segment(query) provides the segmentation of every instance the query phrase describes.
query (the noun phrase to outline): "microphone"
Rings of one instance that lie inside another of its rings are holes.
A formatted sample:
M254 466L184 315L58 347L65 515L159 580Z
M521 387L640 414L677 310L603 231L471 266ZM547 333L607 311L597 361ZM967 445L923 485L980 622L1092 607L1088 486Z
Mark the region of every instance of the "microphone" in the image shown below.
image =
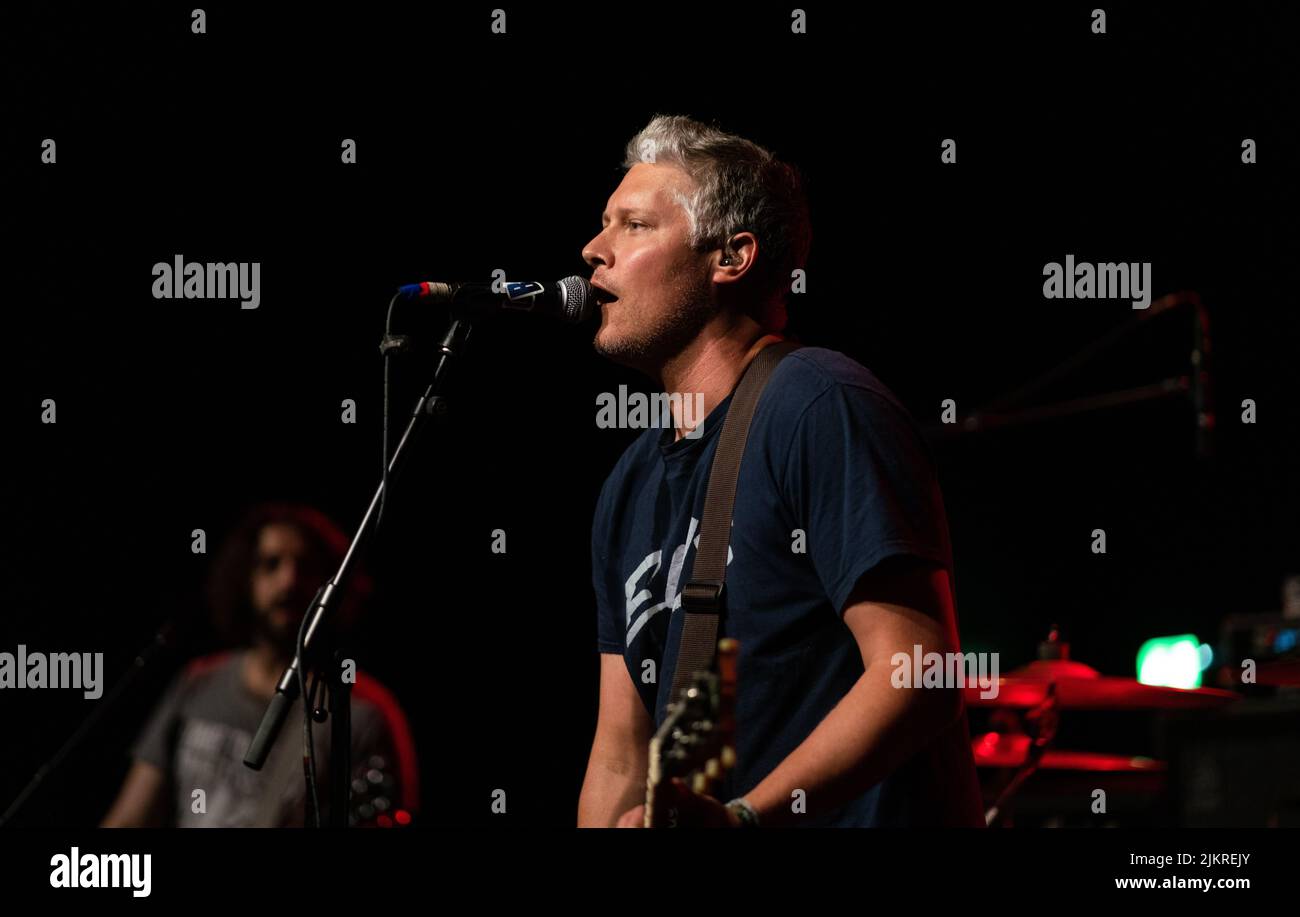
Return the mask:
M400 286L397 292L399 297L406 300L421 300L436 304L447 304L457 311L480 314L489 314L500 311L519 311L550 316L568 323L580 323L596 313L597 303L590 283L583 277L570 276L554 283L503 281L499 292L493 290L493 283L455 283L425 282Z

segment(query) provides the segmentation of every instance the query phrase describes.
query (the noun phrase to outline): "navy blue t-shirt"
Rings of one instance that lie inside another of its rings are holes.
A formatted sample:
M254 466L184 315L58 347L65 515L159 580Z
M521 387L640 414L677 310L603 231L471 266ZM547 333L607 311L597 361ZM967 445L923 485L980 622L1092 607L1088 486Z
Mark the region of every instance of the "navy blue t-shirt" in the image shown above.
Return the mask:
M753 417L737 487L726 577L727 597L719 635L738 639L737 766L729 776L723 799L750 791L808 736L864 672L860 650L840 613L859 578L889 556L910 555L952 569L946 519L930 455L909 415L871 372L841 353L807 346L788 355L772 375ZM673 429L648 429L623 454L601 490L593 523L593 578L598 610L598 651L621 654L657 728L666 713L682 625L680 590L690 576L711 465L730 396L707 415L700 437L675 440ZM807 814L806 826L983 825L967 724L964 716L894 773L836 812Z

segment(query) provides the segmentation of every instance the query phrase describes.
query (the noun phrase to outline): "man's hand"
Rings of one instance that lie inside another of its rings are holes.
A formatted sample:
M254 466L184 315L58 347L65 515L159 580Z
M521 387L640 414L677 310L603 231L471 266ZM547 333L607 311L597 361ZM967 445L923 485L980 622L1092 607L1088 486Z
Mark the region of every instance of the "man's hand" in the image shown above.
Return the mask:
M660 785L656 792L663 795L663 805L669 820L665 827L715 827L731 828L740 826L739 817L726 808L724 804L710 797L693 793L680 778L673 778L671 782ZM616 828L644 828L645 808L643 803L627 811L617 821Z
M632 680L622 654L602 653L600 699L597 727L579 800L577 823L579 827L610 827L616 824L618 816L645 796L647 772L647 749L653 729L653 724Z
M861 652L864 673L810 734L745 796L768 828L796 826L805 820L804 812L827 813L857 797L903 765L962 715L962 698L956 687L920 690L893 686L894 653L944 652L957 646L955 619L947 570L937 564L902 555L882 562L861 577L845 603L843 617ZM790 801L797 790L805 797L805 809L796 815Z

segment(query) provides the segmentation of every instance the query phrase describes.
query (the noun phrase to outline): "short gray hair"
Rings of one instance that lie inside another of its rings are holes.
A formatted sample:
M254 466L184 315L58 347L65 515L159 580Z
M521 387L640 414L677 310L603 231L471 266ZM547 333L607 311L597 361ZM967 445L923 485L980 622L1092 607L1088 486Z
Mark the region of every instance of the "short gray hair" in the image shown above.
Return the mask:
M657 115L627 143L622 167L626 170L641 162L668 163L684 170L691 178L695 188L691 195L676 195L686 212L690 227L689 243L697 252L723 247L736 232L751 231L759 241L760 255L755 267L763 312L757 318L778 330L785 325L785 300L789 291L791 272L806 265L812 234L804 182L798 170L751 141L680 115Z

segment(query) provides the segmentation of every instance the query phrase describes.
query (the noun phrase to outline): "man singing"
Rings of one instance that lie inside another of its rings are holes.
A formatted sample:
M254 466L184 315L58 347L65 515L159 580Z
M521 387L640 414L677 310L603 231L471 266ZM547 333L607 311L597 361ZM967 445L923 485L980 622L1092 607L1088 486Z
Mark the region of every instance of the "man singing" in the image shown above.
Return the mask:
M865 368L836 351L806 346L787 356L770 379L752 422L737 487L720 633L740 642L736 764L719 801L670 785L680 824L708 826L979 826L984 822L961 696L956 688L896 688L894 654L959 652L947 524L932 462L914 424L893 395ZM674 414L675 429L649 429L626 450L603 487L594 516L592 548L601 666L598 721L578 807L579 826L639 826L643 819L648 742L665 713L682 626L681 587L691 574L709 471L733 389L758 351L781 338L792 272L804 267L812 238L808 209L798 172L755 144L682 116L657 116L627 144L623 179L608 200L600 231L582 250L602 305L595 347L604 356L648 375L679 406L703 397L703 427L689 438L685 411Z

